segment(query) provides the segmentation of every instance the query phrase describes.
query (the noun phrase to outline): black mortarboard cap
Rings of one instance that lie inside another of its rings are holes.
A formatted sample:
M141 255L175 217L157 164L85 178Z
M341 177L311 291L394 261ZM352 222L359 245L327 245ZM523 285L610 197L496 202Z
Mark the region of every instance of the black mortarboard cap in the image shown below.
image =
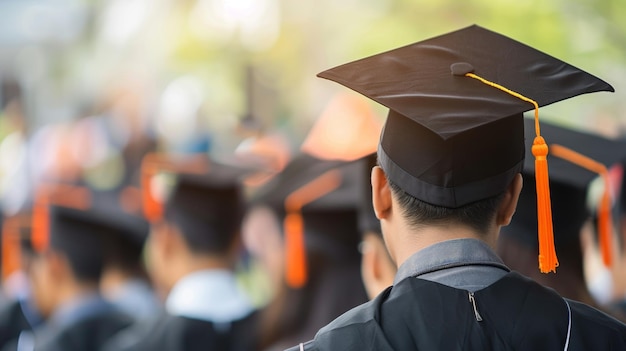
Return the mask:
M359 161L348 162L336 160L323 160L301 152L293 158L281 173L277 174L274 178L255 193L252 200L253 204L264 204L268 205L277 211L279 215L285 215L285 202L288 196L322 176L330 172L338 176L336 187L323 195L303 204L302 211L304 213L324 210L357 209L361 197L359 196L362 186L363 162Z
M241 184L242 178L250 171L238 167L213 163L209 167L207 174L198 175L186 174L178 174L176 183L165 205L165 219L176 224L191 247L205 253L224 253L238 233L245 207Z
M464 74L472 73L536 101L539 107L583 94L600 91L614 91L609 84L573 66L516 41L478 26L472 26L460 30L336 67L318 74L323 78L335 81L374 100L390 109L382 135L378 152L379 162L390 180L410 195L433 205L455 208L502 193L520 169L524 154L522 113L534 108L532 104Z
M359 225L359 208L362 197L363 164L359 162L327 161L305 154L295 156L284 170L255 194L253 201L255 205L265 204L274 209L281 218L285 218L284 225L287 260L286 278L287 284L295 288L302 287L306 282L306 252L323 252L327 257L340 261L358 258L358 244L360 240ZM291 227L289 218L297 218L296 222L302 221L299 226Z
M111 236L117 236L121 240L114 240L121 244L128 245L138 248L142 248L148 236L150 228L147 220L139 214L139 210L134 213L125 208L121 202L120 191L92 191L92 211L97 211L103 215L115 219L108 227Z
M149 234L150 229L148 221L140 214L140 208L126 207L121 199L122 192L117 191L93 192L93 200L92 211L98 211L102 215L112 219L110 225L102 228L104 236L104 265L109 268L113 267L124 272L128 272L132 274L137 274L142 266L142 255L145 242Z
M107 233L115 224L116 220L100 212L92 210L81 210L62 206L52 205L50 209L49 245L52 250L63 253L67 258L77 278L90 281L97 281L100 277L102 271L104 256L104 239Z

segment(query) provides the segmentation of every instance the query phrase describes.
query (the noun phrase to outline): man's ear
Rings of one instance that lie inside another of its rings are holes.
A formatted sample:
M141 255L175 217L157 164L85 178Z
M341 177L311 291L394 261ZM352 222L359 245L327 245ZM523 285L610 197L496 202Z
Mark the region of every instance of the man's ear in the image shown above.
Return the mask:
M379 166L374 166L371 173L372 199L373 206L376 217L380 220L385 219L389 216L392 204L391 190L384 171Z
M498 209L496 220L496 224L500 226L506 226L510 223L515 212L523 184L523 180L522 175L518 173L511 182L507 188L503 199Z

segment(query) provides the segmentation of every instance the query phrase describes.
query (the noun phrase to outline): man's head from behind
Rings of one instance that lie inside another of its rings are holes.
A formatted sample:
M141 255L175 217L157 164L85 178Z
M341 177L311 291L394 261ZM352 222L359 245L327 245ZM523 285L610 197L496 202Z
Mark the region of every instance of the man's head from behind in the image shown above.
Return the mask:
M31 265L31 279L34 300L41 313L45 316L49 315L62 304L82 294L97 292L98 284L103 269L103 226L106 222L96 212L84 211L57 206L50 206L49 246L46 250L35 255Z
M244 209L240 185L235 179L209 178L205 176L179 176L177 183L172 191L165 208L164 220L154 225L148 241L151 274L159 285L168 290L183 276L195 270L213 268L231 268L235 260L239 241L240 227Z
M345 64L320 73L320 77L332 80L360 93L389 108L389 112L381 137L378 152L379 168L375 168L372 176L374 208L383 225L383 232L391 254L398 264L402 263L402 244L393 241L403 239L410 243L408 224L424 224L423 213L430 212L429 226L421 228L422 235L412 233L417 241L426 237L425 232L439 231L439 241L454 237L453 233L476 237L475 220L459 226L457 213L482 213L481 225L491 226L493 232L499 223L506 223L509 212L513 213L521 182L520 174L525 153L524 138L537 137L537 157L543 169L547 169L545 158L547 147L545 140L540 137L539 107L587 93L614 90L609 84L569 64L507 37L477 26L462 29ZM522 114L534 109L537 125L532 135L525 135ZM549 211L549 191L539 191L542 206L541 213ZM550 219L547 215L541 217L544 238L549 236ZM421 218L403 222L402 205L411 219L415 214L418 206ZM487 210L499 201L486 200L503 196L495 214ZM541 173L540 189L548 182L547 171ZM402 192L424 203L402 200ZM436 240L422 240L413 250ZM454 219L455 231L451 230L449 219ZM546 268L550 270L555 261L551 259ZM484 218L491 217L496 221L484 222ZM451 209L442 214L439 208ZM392 184L402 191L393 191ZM426 211L425 204L434 206Z
M500 227L508 224L511 220L516 208L517 202L522 186L522 178L520 174L516 175L503 193L467 204L457 208L449 208L430 204L407 193L400 187L389 180L382 168L376 166L372 171L373 204L376 215L381 221L382 233L392 258L399 266L412 252L440 241L462 238L471 238L483 240L494 248ZM414 245L406 245L407 241Z

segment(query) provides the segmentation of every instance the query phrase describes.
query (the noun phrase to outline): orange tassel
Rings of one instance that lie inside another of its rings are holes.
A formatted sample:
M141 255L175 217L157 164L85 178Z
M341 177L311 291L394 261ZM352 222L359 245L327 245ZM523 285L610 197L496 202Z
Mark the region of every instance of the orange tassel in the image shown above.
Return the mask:
M49 231L49 212L47 199L48 195L47 191L40 191L35 200L32 213L32 225L31 240L34 251L40 253L45 251L49 244L48 229Z
M556 255L553 232L550 195L548 169L547 159L548 149L547 145L540 133L539 114L539 107L537 102L521 94L496 83L483 78L473 73L466 73L465 76L475 79L487 85L502 91L523 101L530 103L534 106L534 110L535 128L536 136L533 142L532 152L535 157L535 168L537 199L538 220L539 254L539 268L542 273L556 272L556 268L559 264Z
M147 153L142 160L140 174L140 181L142 205L144 217L149 221L153 222L162 219L164 210L164 204L155 197L151 190L151 184L152 178L160 172L167 171L182 174L205 174L209 172L210 166L209 162L206 156L201 154L192 154L180 155L160 153Z
M32 214L32 229L31 238L33 249L37 252L43 252L48 248L49 242L49 230L50 226L49 211L49 205L51 204L83 210L88 209L91 205L91 193L85 188L72 185L58 183L56 184L42 184L36 194Z
M285 243L285 280L288 286L295 289L303 287L308 280L304 220L301 211L303 206L316 200L322 197L336 189L341 185L342 177L341 172L335 169L325 173L290 194L285 200L285 207L287 214L284 221Z
M612 249L613 245L611 209L611 203L609 191L605 190L599 206L599 211L598 226L600 246L603 260L606 267L612 267L613 255Z
M542 273L556 272L556 268L559 264L557 259L554 241L550 197L548 167L547 160L548 148L543 137L537 136L534 140L532 148L532 152L535 157L535 169L537 202L538 220L539 262L539 268Z
M613 228L611 209L610 186L610 180L608 174L608 170L606 166L575 151L560 145L553 144L550 148L553 155L568 161L596 173L601 175L605 184L604 191L598 207L598 228L600 247L604 264L608 267L612 266L613 256L613 236L612 232Z
M162 218L163 214L163 207L161 203L154 198L151 189L151 182L153 177L158 169L147 162L143 162L141 169L141 175L140 182L142 202L143 214L148 221L154 222Z
M308 279L307 259L306 254L304 232L304 225L301 213L291 213L286 216L284 221L285 235L285 242L286 264L285 279L288 286L295 289L303 287L306 283Z
M2 277L4 281L14 272L21 268L20 228L20 217L11 217L9 218L5 218L2 228Z

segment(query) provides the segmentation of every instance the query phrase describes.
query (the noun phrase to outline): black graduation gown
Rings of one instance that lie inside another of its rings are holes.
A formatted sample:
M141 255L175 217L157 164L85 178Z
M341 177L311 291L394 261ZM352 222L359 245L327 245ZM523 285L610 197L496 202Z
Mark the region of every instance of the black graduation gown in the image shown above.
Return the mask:
M61 328L57 328L50 326L46 326L45 329L35 333L35 351L96 351L100 350L107 340L124 328L130 326L133 320L127 315L112 309L105 312L92 315Z
M527 278L512 272L488 287L475 292L472 299L468 291L417 278L408 278L389 288L375 299L346 313L319 331L314 340L304 345L304 350L482 350L564 350L569 333L569 350L626 350L626 325L601 312L581 303L563 299L552 290L544 287ZM299 345L288 350L299 351Z
M23 331L30 331L32 328L24 313L20 302L16 300L7 303L0 308L0 349L4 348L9 343L16 340Z
M140 322L121 332L109 341L103 349L105 351L199 351L213 350L228 351L243 351L256 350L258 339L256 333L257 329L257 312L253 313L244 318L227 324L218 324L201 320L164 314L150 321Z

